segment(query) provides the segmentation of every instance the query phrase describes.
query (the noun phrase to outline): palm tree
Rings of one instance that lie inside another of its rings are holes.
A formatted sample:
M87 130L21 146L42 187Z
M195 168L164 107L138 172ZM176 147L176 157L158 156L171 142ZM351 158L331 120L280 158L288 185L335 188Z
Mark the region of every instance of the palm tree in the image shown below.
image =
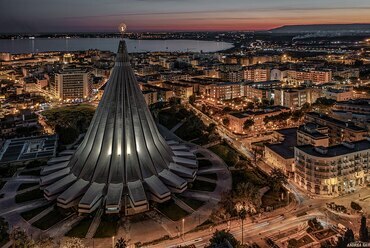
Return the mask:
M206 245L207 248L224 247L226 243L227 244L230 244L232 248L233 247L240 247L240 243L229 231L221 230L222 231L216 230L210 240L210 243L207 247Z
M231 121L227 118L225 118L222 120L223 124L223 125L228 126L229 126L230 122Z
M249 130L254 124L255 123L253 119L248 119L244 122L243 127L244 130Z
M124 248L128 247L127 242L126 240L121 237L121 238L118 239L115 245L115 248Z
M238 214L240 219L241 219L242 223L242 246L244 243L244 220L246 219L247 213L247 212L244 207L244 203L243 202L243 207L239 212Z

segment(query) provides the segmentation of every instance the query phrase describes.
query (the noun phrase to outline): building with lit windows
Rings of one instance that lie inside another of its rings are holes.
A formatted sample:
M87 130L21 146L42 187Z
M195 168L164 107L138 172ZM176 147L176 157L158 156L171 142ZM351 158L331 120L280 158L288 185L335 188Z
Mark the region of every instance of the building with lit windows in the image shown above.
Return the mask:
M302 107L305 103L310 103L310 104L316 101L317 100L313 91L311 88L282 88L278 89L274 89L274 104L290 108L298 108Z
M244 71L244 80L256 82L266 81L270 80L270 69L268 68L246 68Z
M208 97L218 101L219 100L228 100L240 97L244 95L244 87L245 86L240 83L234 82L224 82L220 83L212 84L202 87L202 92L205 97Z
M295 147L295 182L304 189L312 193L324 195L340 195L338 194L353 192L360 187L365 185L369 182L370 156L370 139L363 140L350 143L345 142L341 144L329 147L317 147L310 145L299 146Z
M273 106L275 107L269 107L265 109L259 110L250 110L242 112L239 112L227 114L227 118L228 118L230 122L229 125L229 129L236 133L240 133L241 134L249 131L243 129L245 121L249 120L247 119L251 119L255 122L251 128L252 132L254 130L261 130L265 129L265 127L264 118L278 115L284 112L288 112L291 111L287 108L278 106Z
M90 72L86 69L74 68L66 68L55 74L55 80L54 93L55 97L61 100L84 100L90 97L92 92L92 80Z
M343 142L352 142L356 141L363 140L368 134L367 130L361 127L357 126L351 122L345 122L331 117L327 115L314 112L310 112L305 115L306 122L310 122L318 124L324 126L328 127L329 144L334 145L339 144Z

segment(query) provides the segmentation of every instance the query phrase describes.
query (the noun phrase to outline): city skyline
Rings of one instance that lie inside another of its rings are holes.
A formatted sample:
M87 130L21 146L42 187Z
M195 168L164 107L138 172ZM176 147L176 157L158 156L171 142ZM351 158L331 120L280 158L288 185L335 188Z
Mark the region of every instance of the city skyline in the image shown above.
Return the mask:
M113 0L105 0L98 3L84 0L75 1L69 0L54 2L50 2L42 0L27 1L23 0L3 0L1 5L5 6L0 9L0 33L32 33L55 32L109 32L116 31L117 24L123 20L130 27L129 31L222 31L245 30L266 30L286 25L323 24L370 23L370 19L367 14L370 9L370 2L364 0L346 1L326 0L320 1L316 0L308 2L286 0L278 1L267 0L259 1L249 1L233 0L226 3L220 0L181 1L175 0L125 0L121 1Z

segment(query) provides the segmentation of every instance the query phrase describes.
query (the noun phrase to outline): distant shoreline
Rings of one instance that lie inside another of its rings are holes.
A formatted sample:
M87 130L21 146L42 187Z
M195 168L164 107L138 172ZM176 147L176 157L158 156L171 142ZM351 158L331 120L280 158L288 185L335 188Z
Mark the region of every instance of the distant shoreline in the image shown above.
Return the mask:
M64 38L42 38L36 37L31 39L27 38L21 39L0 39L0 52L15 54L24 54L46 52L74 52L98 49L96 50L116 52L115 50L119 37L111 38L106 37L92 38L82 38L78 37ZM210 40L180 39L126 39L129 49L133 53L158 52L202 52L215 52L226 51L235 48L235 44L230 42Z

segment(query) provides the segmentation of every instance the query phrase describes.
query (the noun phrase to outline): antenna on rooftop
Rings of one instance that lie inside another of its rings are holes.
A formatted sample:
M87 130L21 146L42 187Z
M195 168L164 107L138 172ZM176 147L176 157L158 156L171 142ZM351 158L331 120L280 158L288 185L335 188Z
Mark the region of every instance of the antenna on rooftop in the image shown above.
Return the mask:
M118 27L119 29L120 34L121 32L121 37L123 41L125 31L127 30L127 25L124 23L120 23Z

